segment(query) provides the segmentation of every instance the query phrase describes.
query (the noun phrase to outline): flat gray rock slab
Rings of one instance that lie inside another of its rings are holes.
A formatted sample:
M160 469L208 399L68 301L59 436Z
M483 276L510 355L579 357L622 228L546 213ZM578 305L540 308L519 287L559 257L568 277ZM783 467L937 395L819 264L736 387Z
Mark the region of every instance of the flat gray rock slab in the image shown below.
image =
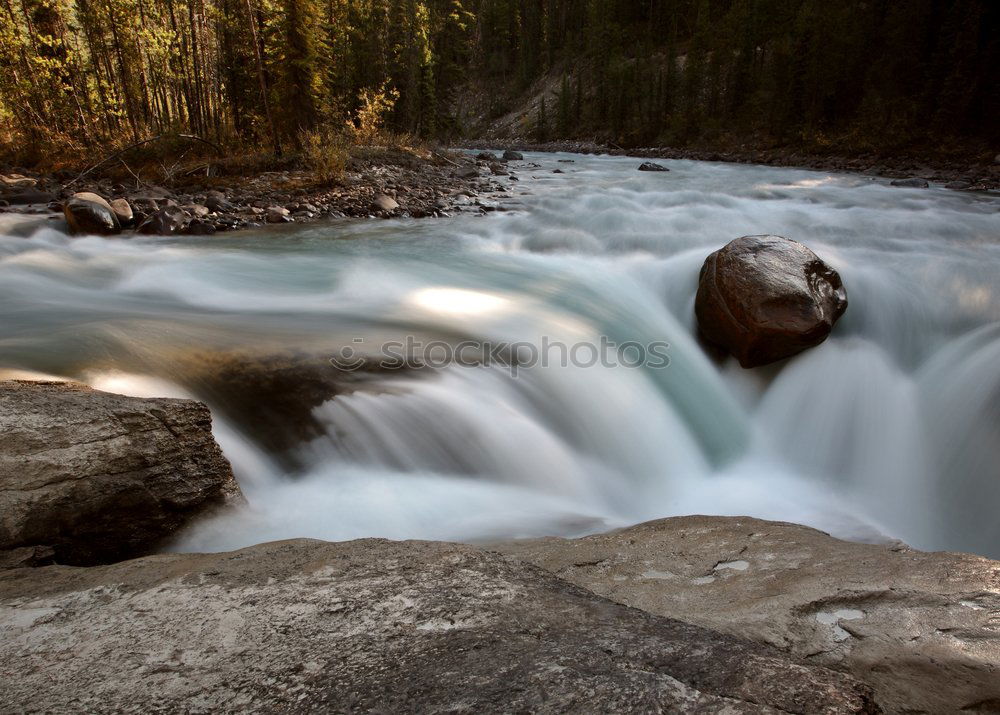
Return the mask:
M542 569L471 547L436 543L369 540L337 544L299 540L267 544L218 555L164 555L88 569L55 566L5 571L0 580L0 711L175 712L532 712L877 713L867 688L849 675L791 661L771 648L617 604L559 579Z
M577 540L543 539L498 546L505 553L535 564L607 598L653 613L669 616L774 646L801 661L845 670L874 687L877 702L889 712L910 713L1000 712L1000 562L966 554L917 552L902 545L884 546L844 542L804 526L745 518L691 516L667 519Z

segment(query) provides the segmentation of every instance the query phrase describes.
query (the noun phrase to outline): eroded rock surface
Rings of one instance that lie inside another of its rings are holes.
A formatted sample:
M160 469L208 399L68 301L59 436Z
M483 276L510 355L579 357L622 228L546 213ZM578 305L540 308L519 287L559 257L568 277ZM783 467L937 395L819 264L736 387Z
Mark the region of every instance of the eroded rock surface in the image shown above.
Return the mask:
M655 521L624 530L577 540L542 539L501 546L502 551L540 566L565 579L621 603L772 645L803 661L849 671L875 688L877 702L890 713L1000 712L1000 562L963 554L918 552L902 546L881 546L844 542L807 527L742 518L692 516Z
M849 675L791 662L770 648L612 603L534 567L464 545L368 540L338 544L299 540L261 545L229 554L154 556L105 567L18 569L0 578L0 711L181 712L541 712L876 713L868 689Z
M701 270L695 308L700 332L708 341L725 349L736 357L744 368L755 367L789 357L824 341L847 308L847 296L839 274L803 244L780 236L742 236L708 256Z
M190 520L232 500L242 499L232 471L211 433L211 416L205 405L189 400L133 398L96 391L80 384L49 382L0 381L0 551L20 550L0 560L11 565L39 560L39 554L50 554L57 562L72 564L104 563L148 553Z
M171 362L178 374L183 374L183 383L221 415L230 420L292 469L299 466L292 452L302 444L325 434L326 427L314 410L333 397L365 387L365 383L385 374L406 369L405 365L375 358L357 358L349 370L334 364L330 359L338 354L336 347L327 351L303 352L291 351L267 353L243 352L195 352L170 356Z

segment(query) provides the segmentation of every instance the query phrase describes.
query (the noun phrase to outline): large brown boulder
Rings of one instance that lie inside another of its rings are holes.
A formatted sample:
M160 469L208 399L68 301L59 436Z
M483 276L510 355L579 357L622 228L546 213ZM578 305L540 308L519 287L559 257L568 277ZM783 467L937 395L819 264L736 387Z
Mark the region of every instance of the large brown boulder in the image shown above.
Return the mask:
M152 712L325 713L329 712L526 713L878 713L868 688L849 675L790 660L772 648L613 603L530 565L511 562L499 554L463 545L369 540L336 544L299 540L260 545L232 553L196 555L168 554L89 569L58 567L13 570L0 577L0 712Z
M186 523L229 501L242 499L230 467L211 434L211 416L206 406L190 400L134 398L100 392L74 383L1 381L0 386L0 551L20 550L16 559L28 563L47 551L60 563L79 565L110 562L149 553Z
M898 543L878 545L845 542L804 526L739 517L690 516L660 520L618 531L575 540L543 539L500 545L504 552L537 565L609 599L655 614L665 615L773 646L801 661L849 672L874 687L876 701L889 713L1000 712L1000 562L966 554L917 552Z
M765 235L740 237L708 256L701 271L695 307L700 331L706 339L733 354L745 368L763 365L789 357L824 341L847 307L847 297L839 274L803 244L780 236Z
M117 214L110 204L102 197L91 192L78 192L63 204L64 215L72 233L81 234L112 235L121 232L121 225Z

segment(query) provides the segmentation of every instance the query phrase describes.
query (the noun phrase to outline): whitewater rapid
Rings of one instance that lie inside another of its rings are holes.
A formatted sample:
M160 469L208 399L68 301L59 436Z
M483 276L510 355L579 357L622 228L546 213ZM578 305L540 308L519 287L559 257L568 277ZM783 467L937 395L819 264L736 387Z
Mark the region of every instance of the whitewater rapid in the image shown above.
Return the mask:
M296 471L213 406L217 434L248 498L248 508L200 524L175 547L184 550L223 550L279 538L308 537L336 540L370 536L478 541L551 534L578 535L665 516L695 513L745 515L809 524L850 539L898 538L920 548L964 550L1000 557L1000 195L892 188L867 176L669 160L670 173L639 173L637 159L529 153L541 168L518 170L506 213L435 220L345 221L205 238L70 239L54 230L5 219L0 240L0 368L82 379L102 389L133 394L204 397L182 367L193 353L240 349L329 351L405 338L586 344L602 340L669 343L669 365L658 367L546 366L456 365L430 371L390 373L313 409L323 433L295 449ZM780 234L804 242L842 274L851 306L826 343L782 364L749 371L710 359L696 340L692 305L704 256L739 235Z

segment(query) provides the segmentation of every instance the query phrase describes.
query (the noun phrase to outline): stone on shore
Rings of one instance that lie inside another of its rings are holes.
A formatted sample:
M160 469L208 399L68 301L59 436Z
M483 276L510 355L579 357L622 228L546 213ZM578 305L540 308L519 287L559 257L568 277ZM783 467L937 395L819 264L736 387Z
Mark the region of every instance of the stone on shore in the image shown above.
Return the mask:
M211 434L211 416L205 405L189 400L133 398L96 391L74 383L0 381L0 550L50 548L57 563L81 565L110 562L150 553L189 521L241 496L229 465Z
M465 545L369 540L336 544L299 540L260 545L232 553L197 555L166 554L92 569L49 567L9 571L0 580L0 670L4 675L0 710L119 712L541 712L878 713L868 688L849 675L790 660L775 649L613 603L534 567Z
M739 517L690 516L660 520L614 532L574 540L542 539L499 545L501 551L544 568L565 579L617 602L771 645L799 660L849 672L873 687L877 702L890 713L997 712L1000 700L1000 562L966 554L918 552L900 544L878 545L844 542L804 526Z
M143 234L168 236L180 233L184 230L188 223L190 218L184 210L175 206L169 206L157 210L145 219L137 228L137 232Z
M701 270L695 308L700 332L709 341L733 354L744 368L760 366L786 358L823 342L847 307L847 297L839 274L803 244L779 236L746 236L735 240L708 256Z
M275 205L272 205L266 209L266 219L267 223L275 224L280 223L287 223L293 221L287 208Z
M380 213L384 212L387 213L399 209L399 205L397 201L387 195L379 194L374 199L372 203L372 210Z
M134 215L132 207L126 199L122 198L118 198L109 202L110 207L115 214L120 224L123 228L128 228L134 226Z
M121 225L116 213L106 199L92 192L77 192L63 204L64 215L72 233L79 234L113 235L121 232Z

